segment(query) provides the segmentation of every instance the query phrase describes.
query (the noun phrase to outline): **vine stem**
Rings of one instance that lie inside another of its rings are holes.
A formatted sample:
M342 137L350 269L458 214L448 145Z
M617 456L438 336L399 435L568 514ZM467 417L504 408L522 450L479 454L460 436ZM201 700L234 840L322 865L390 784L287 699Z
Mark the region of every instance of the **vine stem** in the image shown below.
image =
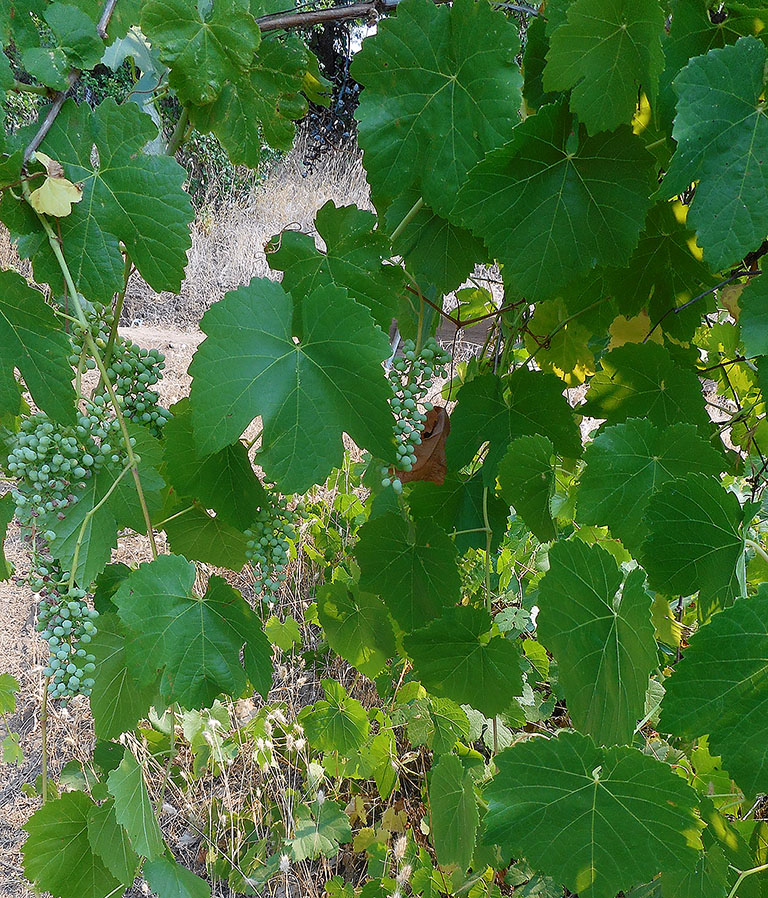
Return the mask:
M48 751L47 753L48 694L50 678L46 676L44 680L41 708L40 724L41 732L41 785L42 801L44 805L47 801L48 783Z
M768 564L768 552L757 542L751 539L745 539L745 544L755 550L760 557Z
M189 114L186 108L183 108L175 128L169 140L166 150L167 155L173 157L183 143L186 135L189 122Z
M393 245L424 206L424 200L422 196L418 199L400 222L392 233L391 238L391 242Z
M44 215L36 213L45 231L54 254L64 277L65 283L70 294L77 318L83 330L85 342L96 364L108 395L121 431L130 469L132 474L150 542L152 555L155 560L159 555L151 521L138 470L138 463L123 414L112 384L100 353L94 339L80 302L79 296L57 235ZM25 182L23 186L25 198L29 200L29 189Z
M133 264L131 259L127 252L124 254L124 281L122 291L118 293L115 301L114 316L113 322L105 349L104 358L104 363L107 368L110 364L114 348L114 344L117 338L119 323L122 312L127 291L128 282L133 269Z
M768 863L766 863L740 872L738 877L734 885L726 898L737 898L737 892L740 886L745 879L754 874L768 870Z
M490 585L490 564L492 533L488 513L488 487L484 487L483 492L483 513L484 529L486 537L485 567L484 574L486 601L486 607L489 614L492 614L492 599ZM498 727L497 718L495 715L492 719L493 753L494 755L498 753Z

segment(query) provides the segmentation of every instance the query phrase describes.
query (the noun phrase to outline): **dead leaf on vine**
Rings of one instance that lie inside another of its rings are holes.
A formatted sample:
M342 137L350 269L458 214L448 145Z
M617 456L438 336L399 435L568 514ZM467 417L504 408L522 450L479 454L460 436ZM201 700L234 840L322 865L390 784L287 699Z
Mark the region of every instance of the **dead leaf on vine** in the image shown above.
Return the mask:
M413 449L417 459L411 471L398 471L397 475L403 483L418 481L430 481L439 485L443 484L447 469L445 443L450 431L450 418L444 407L435 407L426 413L425 429L422 433L422 442Z
M71 213L72 203L79 203L82 199L83 190L82 185L74 183L64 177L64 170L61 163L38 151L35 155L35 160L41 163L46 170L47 176L42 185L30 193L29 202L38 213L52 215L56 217L66 217Z

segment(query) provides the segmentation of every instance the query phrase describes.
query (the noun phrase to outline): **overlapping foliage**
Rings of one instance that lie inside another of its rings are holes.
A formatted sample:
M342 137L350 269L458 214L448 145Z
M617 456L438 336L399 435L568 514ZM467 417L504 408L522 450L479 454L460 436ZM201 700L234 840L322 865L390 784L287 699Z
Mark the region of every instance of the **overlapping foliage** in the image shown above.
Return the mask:
M320 100L316 62L298 37L274 27L277 7L231 0L120 0L106 5L20 0L0 10L0 88L46 95L39 121L4 139L0 215L41 290L12 272L0 272L0 460L14 489L0 499L0 538L16 514L33 547L33 587L54 619L44 694L47 705L79 692L90 697L97 741L88 776L53 784L43 769L42 804L26 825L23 870L35 887L63 898L105 898L130 886L137 871L160 897L210 895L207 881L177 862L156 818L185 740L196 776L216 776L244 752L268 775L292 751L291 818L276 826L257 797L240 819L229 809L230 845L211 840L206 871L247 895L298 863L353 854L365 859L363 878L327 882L329 895L545 895L758 898L766 891L764 817L768 621L765 485L768 478L768 288L760 265L768 247L768 138L765 85L768 4L696 0L548 0L539 7L474 0L403 0L364 41L351 70L362 85L358 135L375 211L326 204L316 215L321 249L306 235L276 234L267 257L283 284L259 277L222 298L204 315L189 398L157 417L158 357L123 353L116 325L133 268L156 290L180 289L193 213L174 154L192 126L215 133L234 162L256 166L262 145L287 149L308 99ZM301 653L302 628L279 610L288 548L315 566L304 629L313 628L304 663L328 654L360 672L351 688L329 677L293 722L269 703L234 731L220 699L270 695L273 655ZM434 376L430 337L441 318L488 328L479 357L451 367L449 384L393 385L387 330L393 318L407 339L400 372L418 360L422 382ZM143 82L133 102L78 105L62 93L115 42ZM121 532L146 534L154 557L134 569L108 562ZM263 603L251 603L207 564L238 571L250 557ZM179 101L182 118L166 145L150 112L168 91ZM158 794L148 787L143 758L157 752L168 765ZM330 515L312 491L330 476L339 493ZM451 413L435 434L422 389ZM74 458L42 464L54 432ZM0 692L2 718L14 712L12 677ZM427 445L438 461L420 481L418 458ZM3 757L18 760L19 737L8 731ZM470 279L455 308L445 295ZM158 553L158 531L166 533L171 554ZM0 552L0 578L13 574Z

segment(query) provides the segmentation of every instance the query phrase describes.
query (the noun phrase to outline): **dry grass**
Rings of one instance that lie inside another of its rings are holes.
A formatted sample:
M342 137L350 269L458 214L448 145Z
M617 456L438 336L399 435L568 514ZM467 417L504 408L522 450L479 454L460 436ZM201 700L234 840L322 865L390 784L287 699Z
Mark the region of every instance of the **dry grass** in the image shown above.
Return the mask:
M126 299L124 318L133 323L170 325L183 328L195 328L205 310L226 292L246 283L254 276L278 278L268 267L264 247L271 237L288 228L312 233L316 211L330 199L338 205L354 204L370 208L369 191L358 151L353 148L323 157L310 173L303 162L306 148L304 139L300 138L291 152L274 166L268 176L246 202L200 213L192 231L192 243L185 280L178 295L154 292L136 274L131 280Z

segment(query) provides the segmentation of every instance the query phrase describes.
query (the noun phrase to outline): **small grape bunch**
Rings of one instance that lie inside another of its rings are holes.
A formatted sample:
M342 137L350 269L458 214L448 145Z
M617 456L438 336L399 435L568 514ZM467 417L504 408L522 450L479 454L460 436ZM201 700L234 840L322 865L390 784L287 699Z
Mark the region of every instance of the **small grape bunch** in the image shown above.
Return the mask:
M78 694L89 696L94 685L95 657L91 652L89 644L97 632L96 621L99 615L97 611L88 607L85 590L69 585L70 575L51 560L40 564L29 576L29 585L39 595L37 631L48 646L49 655L44 670L44 675L49 678L49 697L66 700Z
M298 512L289 509L285 497L272 493L269 504L259 507L254 525L245 532L248 539L246 550L246 556L253 564L257 590L263 594L264 601L270 606L274 604L282 584L287 578L286 570L288 563L289 541L295 539L295 526L299 516Z
M426 420L426 413L434 407L425 398L433 384L435 377L446 378L448 373L447 368L451 358L449 353L440 346L434 337L428 337L418 354L413 340L406 340L403 344L403 356L395 359L388 376L394 395L389 402L397 420L394 426L397 458L396 470L410 472L417 461L415 449L421 442ZM391 487L398 493L402 491L402 482L397 476L393 477L389 469L382 467L382 487Z
M63 520L68 508L76 504L90 477L101 468L105 461L120 462L121 456L116 447L120 445L119 424L110 415L102 397L97 397L93 402L85 401L75 427L65 426L52 422L44 412L35 412L23 421L19 431L10 442L7 470L17 478L17 486L13 493L20 522L28 524L41 515L55 513L59 520Z

